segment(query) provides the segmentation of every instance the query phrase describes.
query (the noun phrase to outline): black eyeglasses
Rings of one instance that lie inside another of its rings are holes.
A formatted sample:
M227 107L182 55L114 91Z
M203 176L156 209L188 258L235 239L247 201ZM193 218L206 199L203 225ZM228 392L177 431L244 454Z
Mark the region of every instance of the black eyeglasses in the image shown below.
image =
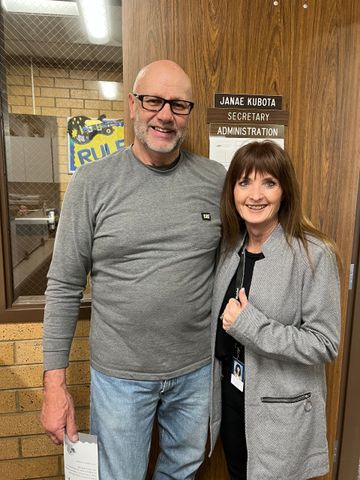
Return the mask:
M161 97L148 95L141 95L133 93L134 97L135 97L140 101L143 108L148 111L157 112L161 111L165 104L168 103L172 112L177 115L189 115L195 103L188 101L175 99L173 100L167 100Z

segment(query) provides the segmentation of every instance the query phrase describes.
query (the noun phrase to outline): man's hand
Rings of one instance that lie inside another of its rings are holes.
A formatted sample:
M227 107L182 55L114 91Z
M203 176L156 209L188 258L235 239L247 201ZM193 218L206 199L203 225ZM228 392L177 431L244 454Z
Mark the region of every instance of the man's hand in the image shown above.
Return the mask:
M46 371L44 375L44 393L42 409L40 417L41 422L47 434L55 444L59 445L63 443L65 430L69 438L72 442L76 442L78 439L77 429L75 421L75 411L72 397L68 391L66 385L65 369L59 369Z

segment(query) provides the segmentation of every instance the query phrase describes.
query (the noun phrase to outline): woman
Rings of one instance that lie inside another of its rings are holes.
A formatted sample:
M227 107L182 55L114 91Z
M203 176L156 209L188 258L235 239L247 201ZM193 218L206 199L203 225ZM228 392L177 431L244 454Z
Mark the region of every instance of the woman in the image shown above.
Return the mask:
M304 217L301 209L299 188L291 162L286 152L272 141L248 143L236 152L226 176L221 203L223 230L222 256L220 260L214 290L212 337L214 361L213 369L212 438L216 439L222 416L221 435L226 459L231 480L302 480L325 474L328 470L328 453L326 435L325 400L326 393L325 374L325 363L334 360L338 352L340 321L339 288L337 258L333 244ZM239 382L233 373L235 364L240 364L242 375Z

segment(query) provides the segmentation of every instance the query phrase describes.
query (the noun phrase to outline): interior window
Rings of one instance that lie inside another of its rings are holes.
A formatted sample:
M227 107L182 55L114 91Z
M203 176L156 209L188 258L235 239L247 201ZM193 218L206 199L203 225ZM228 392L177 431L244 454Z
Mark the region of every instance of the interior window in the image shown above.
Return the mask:
M46 287L46 275L50 264L58 220L65 191L73 173L84 163L95 161L123 145L123 106L121 28L121 0L71 1L1 0L0 75L1 98L5 146L5 158L0 158L6 169L5 184L0 187L6 191L7 204L1 206L6 216L11 247L4 253L13 275L5 280L15 303L40 303ZM86 296L90 295L90 286Z

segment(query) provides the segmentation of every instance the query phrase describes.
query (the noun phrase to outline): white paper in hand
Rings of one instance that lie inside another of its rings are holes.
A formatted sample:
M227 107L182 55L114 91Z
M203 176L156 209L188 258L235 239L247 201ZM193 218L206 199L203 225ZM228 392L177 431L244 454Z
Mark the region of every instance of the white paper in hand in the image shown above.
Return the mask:
M75 443L71 442L65 434L64 443L64 460L65 480L99 480L98 471L98 455L97 436L83 433L78 433L79 441Z

